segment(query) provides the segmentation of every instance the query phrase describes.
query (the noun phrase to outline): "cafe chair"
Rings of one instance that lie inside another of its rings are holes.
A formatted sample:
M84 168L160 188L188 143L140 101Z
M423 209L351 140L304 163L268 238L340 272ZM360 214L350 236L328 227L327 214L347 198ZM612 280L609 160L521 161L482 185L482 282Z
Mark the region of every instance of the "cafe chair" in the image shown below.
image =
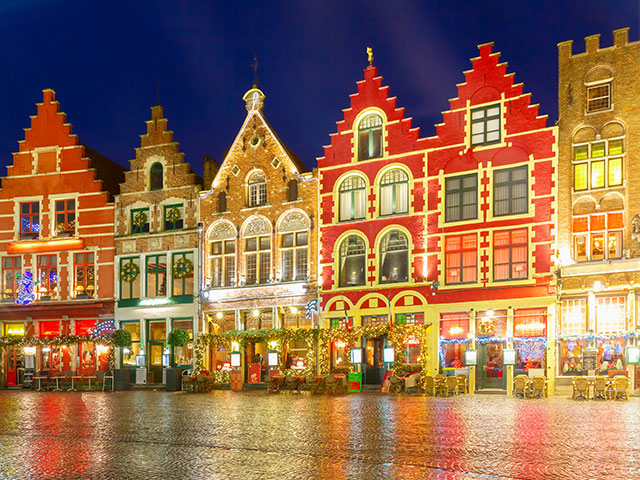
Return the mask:
M299 385L297 381L294 376L288 375L285 378L285 389L290 391L299 393Z
M617 376L612 379L612 384L611 391L612 399L617 400L618 398L622 398L629 401L629 379L624 376Z
M455 376L458 380L458 391L464 394L468 393L468 383L467 376L463 374L462 374Z
M587 400L589 399L589 383L587 379L583 377L574 377L572 382L573 388L573 392L572 397L573 399L580 398Z
M514 378L514 384L513 395L516 397L525 398L527 395L528 378L523 375L519 375Z
M458 380L456 377L452 376L447 376L444 383L445 392L445 396L448 397L450 393L454 393L456 397L457 395L458 397Z
M531 381L531 396L535 398L547 397L547 381L546 377L542 376L535 376Z
M103 378L103 386L102 390L104 393L107 382L107 380L110 380L111 389L112 393L115 390L114 371L109 371L104 373L105 374Z
M390 380L390 384L389 391L393 393L400 393L403 391L404 387L404 381L400 378L394 375L393 375L388 379Z
M606 377L602 376L596 376L593 381L594 393L593 399L607 399L608 393L608 383Z
M436 396L436 385L435 380L433 376L425 376L424 379L424 386L425 392L429 395Z

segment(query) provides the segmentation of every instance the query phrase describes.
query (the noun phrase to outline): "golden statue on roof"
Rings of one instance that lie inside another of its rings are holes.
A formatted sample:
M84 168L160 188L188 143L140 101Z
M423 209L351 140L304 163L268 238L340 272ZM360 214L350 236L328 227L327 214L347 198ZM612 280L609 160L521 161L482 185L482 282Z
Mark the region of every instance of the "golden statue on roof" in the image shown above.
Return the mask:
M372 47L368 46L366 48L366 53L367 51L369 65L372 66L374 57L373 55L373 51Z

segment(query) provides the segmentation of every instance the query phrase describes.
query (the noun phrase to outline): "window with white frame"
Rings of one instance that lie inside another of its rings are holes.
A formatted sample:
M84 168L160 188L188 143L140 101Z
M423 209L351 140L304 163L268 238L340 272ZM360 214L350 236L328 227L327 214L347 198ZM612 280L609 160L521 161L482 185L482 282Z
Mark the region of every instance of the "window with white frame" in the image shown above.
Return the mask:
M564 335L580 335L585 334L587 322L587 302L585 298L580 298L578 299L573 299L563 300L562 304L561 333Z
M624 219L623 212L608 212L588 215L577 215L573 217L573 228L574 260L578 262L594 260L599 260L621 258L622 254Z
M302 231L296 232L282 233L281 238L282 277L282 281L305 280L307 276L308 262L308 231Z
M499 216L521 214L526 214L528 211L528 167L526 165L518 167L498 170L494 171L493 202L494 211L493 212L494 216Z
M343 180L339 188L339 221L361 219L365 218L366 206L366 187L364 179L357 175L352 175Z
M407 174L401 169L397 168L388 171L382 176L380 187L380 215L387 215L403 213L407 213L409 209L409 180Z
M235 283L235 268L236 242L234 237L230 239L223 239L211 241L210 244L211 286L215 287L226 286L233 286Z
M588 113L592 113L596 112L609 110L611 107L611 82L595 85L587 86L587 102L586 109Z
M250 207L260 206L266 204L267 200L266 185L266 177L262 171L256 171L249 176L248 187L248 202Z
M601 296L596 299L596 334L620 333L626 331L626 309L625 296Z
M383 139L383 120L380 115L372 113L367 115L359 122L358 129L359 160L366 160L381 157L383 149L382 145Z
M264 284L269 282L271 275L271 236L268 235L245 238L246 277L246 285Z
M495 104L488 106L477 108L471 110L471 146L488 145L500 142L500 104Z
M624 138L614 138L573 145L573 158L574 190L577 191L617 186L623 185L623 172Z

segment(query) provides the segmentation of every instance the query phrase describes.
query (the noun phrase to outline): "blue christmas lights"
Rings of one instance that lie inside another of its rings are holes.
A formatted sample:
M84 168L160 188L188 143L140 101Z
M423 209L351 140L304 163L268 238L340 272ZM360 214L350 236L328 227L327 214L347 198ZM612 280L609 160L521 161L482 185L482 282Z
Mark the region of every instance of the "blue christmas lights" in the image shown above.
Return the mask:
M35 290L35 284L33 280L33 274L27 270L18 281L18 297L16 300L16 304L21 305L26 305L30 304L34 302L36 297Z

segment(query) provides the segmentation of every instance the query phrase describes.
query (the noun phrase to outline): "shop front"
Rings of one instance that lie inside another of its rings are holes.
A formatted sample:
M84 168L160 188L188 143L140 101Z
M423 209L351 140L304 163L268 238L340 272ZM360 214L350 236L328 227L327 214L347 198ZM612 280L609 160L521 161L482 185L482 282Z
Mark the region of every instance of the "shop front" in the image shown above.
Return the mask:
M440 339L439 343L440 371L442 373L452 375L461 374L468 374L466 369L465 360L465 352L469 346L469 316L467 312L459 313L443 313L440 317Z
M362 383L365 385L381 385L384 379L387 370L385 362L384 353L385 348L392 346L387 335L375 335L362 336L363 358L362 370L363 376ZM375 330L369 327L382 326L386 326L390 323L388 315L370 315L362 317L362 331Z
M546 375L547 353L547 308L540 308L538 309L518 309L514 310L514 337L513 341L516 352L516 363L514 369L514 376L521 375L533 376Z
M506 375L504 364L503 351L506 345L507 311L503 310L496 311L490 310L477 312L476 321L476 326L478 349L478 353L476 374L477 390L490 389L506 389Z

